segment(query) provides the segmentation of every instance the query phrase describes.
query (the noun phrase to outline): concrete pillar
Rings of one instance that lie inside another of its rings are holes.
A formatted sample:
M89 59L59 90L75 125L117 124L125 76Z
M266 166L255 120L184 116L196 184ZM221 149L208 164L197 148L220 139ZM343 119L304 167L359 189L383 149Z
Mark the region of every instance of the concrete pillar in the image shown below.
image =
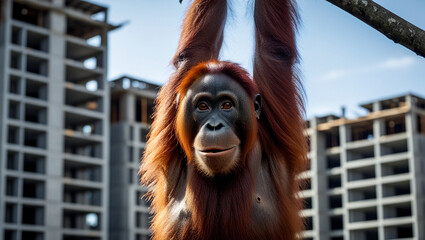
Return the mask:
M325 172L326 170L326 156L324 151L325 147L324 146L323 136L319 134L318 129L317 131L318 119L316 118L312 118L310 124L312 131L310 138L310 142L311 172L312 179L311 180L313 195L312 196L312 202L314 213L313 218L313 222L314 230L319 238L316 239L325 239L328 237L329 229L329 218L328 214L327 193L327 177Z
M121 103L120 110L121 118L123 121L127 121L129 123L134 123L135 121L135 96L132 94L126 93L121 99Z
M64 0L51 0L52 4L58 6L64 6Z
M419 145L421 141L420 142L419 136L417 130L417 116L415 104L417 100L414 96L410 95L406 95L406 102L408 106L411 106L411 110L406 114L406 130L408 145L409 166L410 170L411 180L411 193L415 200L412 203L412 216L415 220L413 224L413 235L419 239L423 239L425 235L425 231L423 226L425 226L424 213L424 204L423 200L424 198L422 169L420 159L421 161L421 156L420 152L423 147Z
M382 119L374 119L373 122L373 133L374 137L373 141L374 143L375 165L375 179L381 184L377 184L376 189L376 198L378 203L377 208L378 233L380 240L384 240L384 235L383 218L384 212L383 214L382 197L382 185L381 181L382 175L381 160L380 138L382 134L383 124ZM380 110L380 103L376 101L373 105L377 112Z
M62 157L64 149L64 138L63 133L64 125L63 112L64 100L65 68L63 59L65 58L64 54L65 44L64 36L66 27L66 21L65 16L59 13L52 11L50 14L50 25L51 31L49 35L49 59L48 76L49 80L48 89L48 104L49 102L47 121L49 128L47 135L47 150L46 173L49 177L49 181L46 182L46 199L49 205L45 209L45 224L47 229L45 239L48 240L56 240L62 238L62 221L58 221L63 218L62 213L62 196L63 190L62 177L63 161Z
M373 105L373 112L375 112L380 111L382 107L381 106L381 102L377 101L378 102L374 102Z
M350 239L349 230L348 232L347 228L349 224L349 212L347 207L348 203L348 191L346 187L347 183L347 173L346 169L347 155L346 147L347 139L347 125L343 124L339 126L340 144L340 149L341 171L341 177L343 209L343 214L344 220L343 218L344 230L344 239Z

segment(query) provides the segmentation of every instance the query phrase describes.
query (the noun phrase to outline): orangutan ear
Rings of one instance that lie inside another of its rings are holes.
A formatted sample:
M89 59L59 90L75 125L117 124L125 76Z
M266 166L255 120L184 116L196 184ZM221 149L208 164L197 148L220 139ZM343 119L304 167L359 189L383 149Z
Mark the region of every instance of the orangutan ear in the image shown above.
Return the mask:
M180 95L180 93L177 93L176 98L176 103L177 109L179 107Z
M260 117L261 112L262 108L262 98L260 94L256 94L254 97L254 107L256 118L259 119Z

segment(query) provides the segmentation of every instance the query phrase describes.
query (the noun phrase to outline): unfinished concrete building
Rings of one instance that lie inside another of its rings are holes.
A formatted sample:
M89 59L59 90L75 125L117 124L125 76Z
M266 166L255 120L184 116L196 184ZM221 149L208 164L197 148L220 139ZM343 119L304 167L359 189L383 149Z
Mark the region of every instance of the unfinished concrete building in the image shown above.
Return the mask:
M139 178L137 174L140 162L146 143L146 137L149 131L152 120L151 116L153 112L154 102L159 86L125 76L111 82L111 125L110 142L111 146L110 153L110 211L109 234L110 240L146 240L150 239L149 225L150 223L150 215L149 202L146 202L142 197L147 191L146 187L140 185Z
M307 134L310 138L310 150L309 157L311 164L311 168L300 177L307 180L301 195L306 202L302 213L306 221L306 230L303 235L303 239L327 239L334 240L347 239L362 240L413 239L425 239L425 224L424 220L425 208L425 100L417 96L409 95L391 98L361 105L369 112L366 116L353 119L342 118L335 116L327 116L313 119L308 122Z
M78 0L0 0L0 240L94 240L107 239L108 218L109 142L109 90L106 79L107 32L117 27L107 23L107 8L98 5Z

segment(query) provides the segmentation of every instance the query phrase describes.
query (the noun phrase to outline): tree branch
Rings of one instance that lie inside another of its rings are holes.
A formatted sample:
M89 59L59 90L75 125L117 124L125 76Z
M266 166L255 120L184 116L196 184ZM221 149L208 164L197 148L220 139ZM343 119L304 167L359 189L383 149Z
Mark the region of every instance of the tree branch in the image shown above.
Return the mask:
M356 17L383 34L393 41L402 45L419 55L425 58L425 31L419 28L393 13L371 0L326 0Z

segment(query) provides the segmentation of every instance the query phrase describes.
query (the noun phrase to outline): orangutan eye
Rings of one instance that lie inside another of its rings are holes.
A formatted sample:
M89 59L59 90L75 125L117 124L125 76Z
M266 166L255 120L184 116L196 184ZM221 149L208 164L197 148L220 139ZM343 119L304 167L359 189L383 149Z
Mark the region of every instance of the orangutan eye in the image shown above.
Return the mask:
M227 110L232 108L233 106L233 105L230 101L226 101L222 103L221 108L222 109L223 109Z
M201 111L205 111L209 109L208 105L204 102L200 102L197 106L197 109Z

